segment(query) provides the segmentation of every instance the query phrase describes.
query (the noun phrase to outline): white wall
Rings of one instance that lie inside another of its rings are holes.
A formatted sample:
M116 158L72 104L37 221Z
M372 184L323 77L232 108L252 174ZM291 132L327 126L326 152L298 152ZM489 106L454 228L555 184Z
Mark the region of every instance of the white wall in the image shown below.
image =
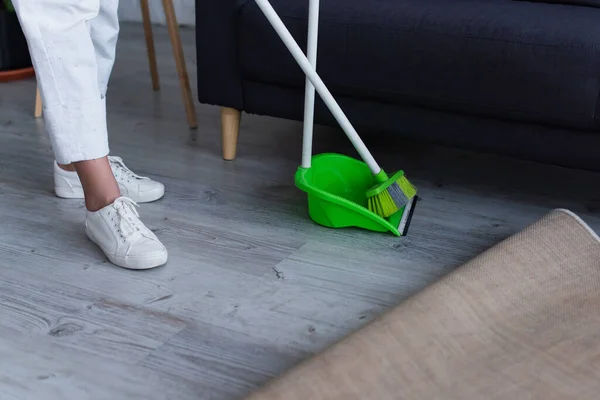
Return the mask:
M195 0L173 0L174 5L178 21L181 25L195 25ZM139 0L120 0L119 16L121 21L126 21L141 22L141 14ZM162 4L162 0L149 0L151 17L153 23L160 24L164 24L165 20L163 8Z

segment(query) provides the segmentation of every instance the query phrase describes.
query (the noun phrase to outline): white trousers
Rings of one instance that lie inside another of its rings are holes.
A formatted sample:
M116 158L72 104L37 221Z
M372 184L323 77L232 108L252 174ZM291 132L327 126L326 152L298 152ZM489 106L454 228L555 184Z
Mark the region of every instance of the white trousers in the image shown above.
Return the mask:
M106 115L106 93L109 79L113 66L119 29L118 14L118 0L13 0L14 5L28 44L44 106L44 117L46 128L51 140L56 159L61 164L100 158L109 154Z

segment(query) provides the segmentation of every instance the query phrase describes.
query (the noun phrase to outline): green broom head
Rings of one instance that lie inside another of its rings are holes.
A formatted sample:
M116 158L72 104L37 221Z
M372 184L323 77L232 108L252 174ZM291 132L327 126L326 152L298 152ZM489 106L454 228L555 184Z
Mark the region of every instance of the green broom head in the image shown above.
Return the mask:
M375 177L383 182L375 186L366 193L368 204L368 209L378 215L382 217L386 218L396 213L403 207L417 194L417 190L408 180L401 169L390 178L386 179L387 175L382 171Z

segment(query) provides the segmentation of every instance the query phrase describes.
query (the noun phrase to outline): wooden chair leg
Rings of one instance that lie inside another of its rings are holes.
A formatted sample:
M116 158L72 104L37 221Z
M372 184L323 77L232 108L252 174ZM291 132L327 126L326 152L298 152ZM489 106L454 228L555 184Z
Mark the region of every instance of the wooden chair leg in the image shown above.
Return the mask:
M223 107L221 110L221 123L222 135L223 157L226 160L230 161L236 159L237 146L239 134L241 117L241 113L239 110L227 107Z
M150 69L153 91L160 91L160 84L157 65L156 54L153 35L151 19L150 17L149 0L141 0L140 2L145 38L147 50L147 55Z
M35 102L34 117L39 119L42 115L42 108L43 106L40 91L38 86L36 89L36 97Z
M196 113L186 65L177 21L173 4L173 0L163 0L163 4L170 37L172 44L178 74L182 93L183 100L187 116L189 126L193 129L197 128Z

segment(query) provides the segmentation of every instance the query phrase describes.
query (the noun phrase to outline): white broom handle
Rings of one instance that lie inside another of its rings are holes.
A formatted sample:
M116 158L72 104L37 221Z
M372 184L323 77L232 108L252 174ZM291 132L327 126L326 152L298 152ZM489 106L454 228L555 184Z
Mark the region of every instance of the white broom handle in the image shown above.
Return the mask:
M303 134L302 167L307 168L311 167L314 119L315 89L307 76L306 80ZM315 71L316 69L317 60L318 38L319 12L319 0L309 0L308 28L307 49L307 58Z
M327 88L304 54L271 5L268 0L255 0L261 10L275 30L307 77L314 86L316 90L325 103L360 155L363 160L369 167L374 175L379 173L381 169L344 113Z

